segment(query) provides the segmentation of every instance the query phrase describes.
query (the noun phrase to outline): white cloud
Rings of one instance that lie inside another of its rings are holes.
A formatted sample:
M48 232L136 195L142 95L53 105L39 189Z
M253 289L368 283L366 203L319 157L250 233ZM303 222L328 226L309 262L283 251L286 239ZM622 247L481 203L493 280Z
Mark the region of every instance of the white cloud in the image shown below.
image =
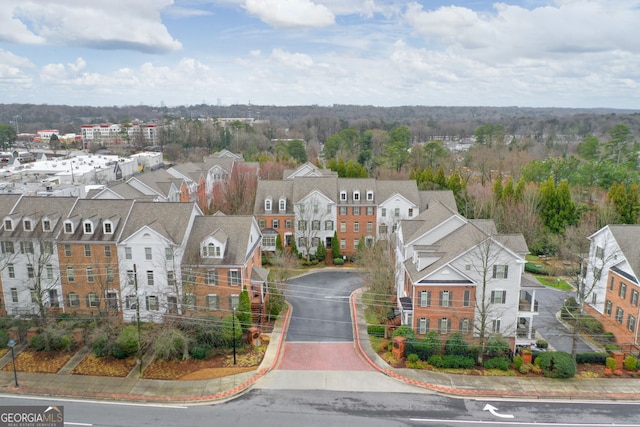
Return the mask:
M28 59L17 56L10 52L0 49L0 86L14 89L20 85L31 86L32 80L24 71L28 69L33 68L33 64Z
M172 4L174 0L137 0L133 2L126 0L91 0L89 6L86 1L76 0L4 0L0 15L0 38L17 43L44 44L90 47L104 49L128 49L149 52L166 52L180 49L183 45L171 37L160 16L160 11ZM15 32L15 36L11 37L7 34Z
M275 27L290 28L300 28L323 27L334 24L335 17L333 13L325 6L313 2L309 0L247 0L245 6L246 10L268 24Z

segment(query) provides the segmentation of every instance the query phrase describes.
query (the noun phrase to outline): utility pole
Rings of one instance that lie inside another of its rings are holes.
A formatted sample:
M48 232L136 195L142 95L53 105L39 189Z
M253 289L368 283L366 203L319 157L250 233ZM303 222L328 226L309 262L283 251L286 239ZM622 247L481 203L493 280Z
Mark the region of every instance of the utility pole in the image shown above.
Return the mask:
M233 307L232 329L233 343L233 355L234 365L236 365L236 345L235 326L236 317L235 315L236 311L236 307Z
M138 357L137 361L139 366L139 373L141 377L143 370L142 363L141 333L140 310L139 292L138 288L137 269L136 264L133 265L134 279L134 283L136 295L136 314L137 330L138 352Z

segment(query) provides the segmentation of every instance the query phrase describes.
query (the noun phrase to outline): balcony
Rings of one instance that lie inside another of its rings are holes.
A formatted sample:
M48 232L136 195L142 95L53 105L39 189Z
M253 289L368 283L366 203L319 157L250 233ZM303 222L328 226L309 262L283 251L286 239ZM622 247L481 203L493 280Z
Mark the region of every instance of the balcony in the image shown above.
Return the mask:
M537 300L533 301L533 305L530 300L523 299L519 299L519 305L518 310L521 312L533 312L537 313L538 311L538 302Z

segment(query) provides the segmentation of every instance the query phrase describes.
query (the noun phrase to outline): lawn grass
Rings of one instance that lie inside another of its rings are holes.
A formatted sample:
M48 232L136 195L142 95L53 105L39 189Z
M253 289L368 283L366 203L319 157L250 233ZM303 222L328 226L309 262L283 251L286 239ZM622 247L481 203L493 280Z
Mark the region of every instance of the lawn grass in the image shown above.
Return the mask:
M542 284L546 286L564 291L569 291L573 290L573 286L564 280L558 278L545 276L535 276L538 281Z

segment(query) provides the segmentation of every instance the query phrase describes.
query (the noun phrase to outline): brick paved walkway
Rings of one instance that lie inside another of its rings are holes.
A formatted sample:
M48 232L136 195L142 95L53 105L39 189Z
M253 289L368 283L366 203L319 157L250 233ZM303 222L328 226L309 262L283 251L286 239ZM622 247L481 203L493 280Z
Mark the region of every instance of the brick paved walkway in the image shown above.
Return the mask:
M329 343L325 342L321 343L307 342L285 342L283 354L277 369L284 370L311 370L370 371L374 370L371 365L365 362L357 352L352 342L344 343Z

